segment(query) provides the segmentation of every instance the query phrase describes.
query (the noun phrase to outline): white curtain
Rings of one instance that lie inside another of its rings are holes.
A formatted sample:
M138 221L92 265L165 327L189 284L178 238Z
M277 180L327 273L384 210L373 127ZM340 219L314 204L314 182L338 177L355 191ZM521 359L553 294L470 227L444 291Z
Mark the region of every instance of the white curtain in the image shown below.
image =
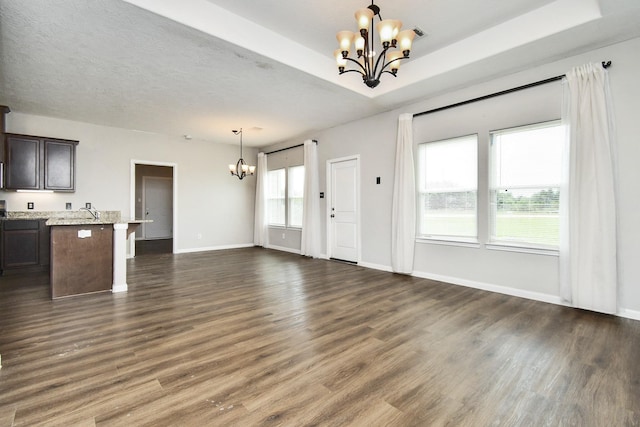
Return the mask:
M317 144L311 140L304 141L304 166L305 170L304 179L303 218L301 241L301 254L316 258L320 256L320 211L319 188L319 174L317 150Z
M568 155L565 160L565 181L561 188L560 288L562 299L576 307L606 313L615 313L617 308L616 206L614 171L614 134L607 71L598 64L587 64L570 70L563 81L564 93L563 119L568 131Z
M267 154L260 152L258 154L257 175L255 204L254 227L254 245L266 247L268 244L268 229L267 206Z
M396 153L394 183L392 206L392 229L391 256L392 270L397 273L410 274L413 270L413 264L415 244L416 202L413 151L412 114L403 114L399 116Z

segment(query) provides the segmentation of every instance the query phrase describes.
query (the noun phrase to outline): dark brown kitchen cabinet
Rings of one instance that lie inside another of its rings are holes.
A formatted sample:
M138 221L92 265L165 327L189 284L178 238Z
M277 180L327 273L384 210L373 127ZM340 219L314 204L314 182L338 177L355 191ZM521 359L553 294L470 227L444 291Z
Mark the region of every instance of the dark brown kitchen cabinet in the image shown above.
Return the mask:
M49 190L67 192L75 192L75 152L78 141L14 134L6 134L5 143L6 165L5 177L6 181L5 190Z
M50 235L51 243L50 286L51 298L56 298L98 292L111 291L113 284L113 228L112 224L92 225L85 224L81 225L55 225L51 227Z
M4 220L0 225L0 267L2 272L17 271L45 270L50 261L49 258L50 251L49 244L50 239L49 234L49 227L45 225L46 220Z

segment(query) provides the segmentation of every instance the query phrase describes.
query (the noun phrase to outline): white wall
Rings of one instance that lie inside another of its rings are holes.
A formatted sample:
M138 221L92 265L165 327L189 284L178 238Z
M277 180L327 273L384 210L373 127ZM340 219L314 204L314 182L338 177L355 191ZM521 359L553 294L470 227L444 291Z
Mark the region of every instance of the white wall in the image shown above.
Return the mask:
M7 132L78 140L76 164L76 193L19 193L8 191L0 191L0 198L6 199L9 211L27 210L27 202L33 201L37 211L65 210L65 202L72 202L74 211L90 201L98 210L120 210L124 218L133 217L133 209L130 205L131 171L131 159L152 162L173 163L177 165L174 177L177 181L177 226L174 233L178 252L248 245L252 245L255 190L255 177L248 177L240 181L228 173L228 164L236 162L239 156L238 146L173 137L45 117L23 114L13 111L7 115ZM257 150L244 148L245 159L255 164Z
M640 319L640 244L639 197L640 169L637 165L640 158L640 86L637 82L637 71L640 67L640 38L632 40L548 64L513 75L413 104L373 117L304 136L299 140L285 142L269 149L301 143L302 138L318 139L321 191L326 191L325 162L330 159L359 154L361 160L362 264L383 269L390 269L391 205L398 114L419 112L563 74L573 67L588 62L613 61L613 66L609 70L618 136L617 151L619 162L619 234L620 300L621 314ZM416 243L415 275L437 278L454 283L472 286L559 303L558 278L558 258L554 256L488 250L483 246L472 248ZM555 83L427 116L417 117L414 121L414 143L418 143L493 129L560 118L561 84ZM487 140L484 136L479 147L480 177L479 207L486 206L486 184ZM488 223L486 212L479 212L479 239L486 243ZM322 200L323 236L326 232L326 204ZM376 176L381 176L381 185L374 184Z

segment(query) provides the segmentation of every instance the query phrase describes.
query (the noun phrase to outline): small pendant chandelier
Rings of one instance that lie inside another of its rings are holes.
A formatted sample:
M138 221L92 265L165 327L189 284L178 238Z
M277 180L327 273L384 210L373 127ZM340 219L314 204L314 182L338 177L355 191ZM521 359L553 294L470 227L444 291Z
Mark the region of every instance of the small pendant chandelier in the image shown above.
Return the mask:
M240 134L240 157L236 164L229 164L229 169L232 176L237 176L241 180L248 175L254 175L255 170L256 166L251 166L246 164L242 157L242 128L239 130L231 130L236 135Z
M396 77L402 59L408 59L411 48L412 42L416 34L413 29L401 31L402 21L391 19L383 20L380 14L380 8L371 1L371 5L356 11L355 16L359 30L359 34L348 31L340 31L336 35L340 48L334 52L340 74L351 72L358 72L362 75L363 81L369 88L375 88L380 82L380 78L383 73L388 73ZM373 28L375 15L380 20L376 26L382 46L382 51L378 55L374 50L374 33ZM355 47L358 59L349 58L349 55L352 43ZM348 61L356 64L356 69L345 70ZM390 50L398 47L400 50Z

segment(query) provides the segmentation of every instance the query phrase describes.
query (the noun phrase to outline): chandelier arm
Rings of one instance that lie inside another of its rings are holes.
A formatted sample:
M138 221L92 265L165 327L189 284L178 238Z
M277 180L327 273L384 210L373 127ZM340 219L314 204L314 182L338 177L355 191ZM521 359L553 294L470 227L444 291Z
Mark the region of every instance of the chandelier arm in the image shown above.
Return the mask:
M408 57L401 57L393 59L392 60L383 65L381 69L379 75L378 73L378 78L384 73L388 73L394 75L394 77L397 77L397 75L391 71L385 70L388 66L394 62L399 61L403 59L408 59Z
M352 71L356 71L366 75L366 68L358 61L348 57L347 58L343 58L345 59L352 62L356 63L362 70L363 71L357 70L349 70L342 72L344 73Z
M397 77L397 74L394 73L390 71L386 70L384 71L383 71L379 74L381 75L385 73L391 74L392 76Z
M366 75L360 70L354 69L350 69L348 70L343 71L339 74L344 74L350 72L356 72L364 76Z
M372 77L376 74L379 65L381 60L383 65L378 73L376 79L379 79L381 75L383 70L392 62L390 61L389 63L385 64L384 62L386 58L386 53L389 48L389 47L385 48L384 49L378 57L376 61L375 66L373 70Z
M386 64L385 64L383 68L384 68L390 64L394 62L399 61L405 59L409 59L408 55L407 57L401 57L395 58L390 61Z

